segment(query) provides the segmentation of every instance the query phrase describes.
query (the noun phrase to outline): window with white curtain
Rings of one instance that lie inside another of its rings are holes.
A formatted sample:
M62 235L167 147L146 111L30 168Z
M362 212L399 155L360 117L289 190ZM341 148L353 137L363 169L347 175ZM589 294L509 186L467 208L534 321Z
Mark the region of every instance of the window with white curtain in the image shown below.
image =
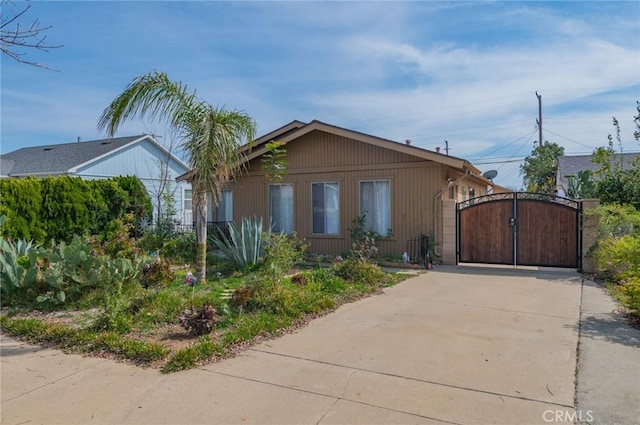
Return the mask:
M232 190L226 189L221 191L221 193L216 210L215 217L214 221L219 222L229 222L233 221L233 194Z
M271 231L278 233L282 233L289 234L293 232L293 215L294 211L293 204L293 184L269 184L269 215Z
M366 228L374 231L381 235L386 235L391 228L390 215L391 204L390 199L390 180L377 180L373 181L360 181L360 214L366 214L365 223Z
M335 235L339 234L339 187L337 182L312 183L312 226L314 234L324 234Z

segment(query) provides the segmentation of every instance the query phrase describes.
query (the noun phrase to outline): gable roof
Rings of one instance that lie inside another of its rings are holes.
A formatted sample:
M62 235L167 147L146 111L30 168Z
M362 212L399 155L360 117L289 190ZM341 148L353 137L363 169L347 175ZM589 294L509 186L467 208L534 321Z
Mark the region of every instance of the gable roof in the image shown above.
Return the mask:
M289 123L270 132L260 137L252 142L241 147L240 151L245 153L249 151L249 152L262 146L269 142L278 140L289 135L307 124L298 120L294 120Z
M464 159L439 153L404 143L402 143L356 131L347 129L315 120L307 124L297 120L295 120L271 132L240 148L240 152L244 154L243 163L245 164L267 152L266 144L271 141L278 141L288 143L313 131L318 130L376 146L388 149L423 159L443 164L467 173L473 178L500 191L508 192L509 190L482 176L480 170ZM193 169L178 177L176 181L189 181L193 175Z
M186 169L189 167L179 159L171 154L150 135L139 135L125 137L101 139L91 141L61 144L47 145L23 148L14 151L0 156L1 166L0 175L18 177L32 175L57 175L73 173L79 168L105 157L136 143L147 140L155 145L165 153L169 153L172 159L176 161Z
M557 173L557 185L565 189L568 187L568 182L567 175L576 175L580 171L589 170L593 172L597 171L599 169L600 165L593 162L593 154L586 155L562 156L558 158ZM612 157L612 164L622 164L622 169L627 169L632 166L632 162L635 158L640 157L640 153L633 153L613 154Z
M280 134L277 140L282 142L287 143L313 131L317 130L333 134L402 153L424 159L444 164L461 170L470 169L475 175L481 172L467 161L463 159L438 153L410 145L375 136L325 123L317 120L315 120L305 125L299 125L300 121L294 121L286 126L280 128L279 130L295 124L295 128L288 131L284 134ZM256 140L252 150L247 153L245 161L249 161L264 154L267 150L265 144L269 141L275 140L270 133Z

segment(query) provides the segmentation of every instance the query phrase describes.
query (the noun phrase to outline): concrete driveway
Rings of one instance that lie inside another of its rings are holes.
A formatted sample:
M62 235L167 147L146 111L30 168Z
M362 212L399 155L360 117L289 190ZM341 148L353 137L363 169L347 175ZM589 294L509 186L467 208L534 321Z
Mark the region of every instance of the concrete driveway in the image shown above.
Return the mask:
M359 423L468 424L546 424L557 412L574 413L575 374L581 287L580 276L574 272L442 267L406 281L378 295L344 306L295 333L258 345L235 358L170 376L107 360L63 354L56 350L35 349L3 337L2 350L1 410L2 424L44 423L209 424Z

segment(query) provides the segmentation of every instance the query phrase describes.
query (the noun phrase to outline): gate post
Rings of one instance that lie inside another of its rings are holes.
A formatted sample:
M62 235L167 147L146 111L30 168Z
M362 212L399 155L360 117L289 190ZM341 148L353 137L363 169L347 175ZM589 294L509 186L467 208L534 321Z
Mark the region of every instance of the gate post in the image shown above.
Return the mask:
M441 260L443 265L456 265L457 261L456 246L457 239L456 226L456 204L455 200L445 199L442 202L442 255Z
M581 201L582 203L582 218L581 222L582 238L581 242L582 270L584 272L591 273L595 271L593 260L590 254L591 247L596 243L599 220L598 215L590 215L584 214L589 210L599 206L599 199L586 199Z

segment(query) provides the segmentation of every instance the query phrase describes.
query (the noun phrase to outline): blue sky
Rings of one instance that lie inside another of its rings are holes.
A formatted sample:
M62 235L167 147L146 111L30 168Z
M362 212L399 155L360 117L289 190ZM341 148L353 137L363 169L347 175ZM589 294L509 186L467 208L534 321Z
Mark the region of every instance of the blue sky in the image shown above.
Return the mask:
M613 115L620 120L625 151L640 151L632 136L636 100L640 99L640 2L250 2L99 2L33 2L26 18L38 18L42 25L52 25L47 41L64 46L46 53L28 51L26 59L44 63L58 72L34 68L3 57L1 64L1 149L3 153L27 146L102 138L95 128L99 115L133 78L155 69L166 71L172 80L180 80L213 105L247 111L257 122L260 135L293 120L318 120L398 141L412 139L412 144L432 150L449 140L450 154L468 159L482 170L498 169L496 182L517 189L522 186L518 160L529 154L537 138L536 123L538 107L535 91L542 95L544 139L564 145L567 154L587 153L606 143ZM131 121L122 127L118 136L146 133L169 135L163 122Z

